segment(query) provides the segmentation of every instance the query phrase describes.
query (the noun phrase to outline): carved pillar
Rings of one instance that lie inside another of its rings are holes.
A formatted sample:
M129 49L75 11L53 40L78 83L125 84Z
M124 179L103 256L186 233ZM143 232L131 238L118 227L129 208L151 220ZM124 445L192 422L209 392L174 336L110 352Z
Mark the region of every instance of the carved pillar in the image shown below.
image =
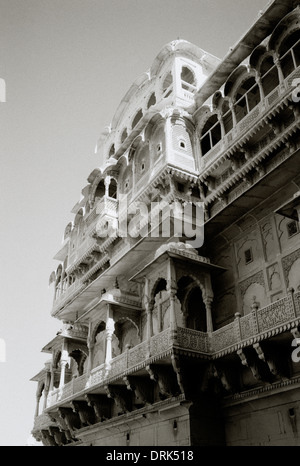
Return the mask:
M167 290L169 291L170 301L170 323L171 333L174 338L176 330L177 328L176 316L175 307L175 300L177 292L176 273L175 267L173 261L169 258L167 273L168 273L167 280Z
M105 178L104 182L105 186L105 196L108 197L109 195L109 189L111 178L108 174Z
M115 328L113 316L113 312L110 305L108 304L107 316L106 329L106 345L105 364L106 370L107 372L110 368L110 363L112 359L112 337Z
M145 278L144 297L144 304L146 312L147 318L147 333L146 331L147 337L147 341L148 339L149 341L153 334L153 330L152 313L153 302L150 301L150 285L149 280L146 276Z
M212 308L212 304L213 298L211 297L207 297L204 299L204 303L206 308L206 313L207 329L207 333L212 333L213 331L212 311L211 308Z
M44 389L44 399L43 410L45 410L47 406L47 400L50 388L51 382L51 375L52 375L50 371L48 373L47 371L46 377Z
M39 414L39 405L42 394L42 387L40 382L38 385L38 386L36 394L36 405L35 416L36 418Z
M237 124L237 120L235 110L235 106L233 102L230 102L229 105L232 115L233 127L234 128L235 128Z
M223 117L221 114L219 116L218 114L218 119L220 124L221 130L221 138L222 140L225 136L226 135L224 122Z
M204 294L203 299L206 309L206 315L207 329L207 333L212 333L213 331L212 310L212 303L214 296L211 283L211 279L210 274L205 274L204 282L205 284L205 296Z
M87 371L87 375L89 376L92 366L92 360L94 343L92 337L92 325L90 321L89 326L89 328L87 342L88 352Z
M62 351L61 355L60 366L61 370L60 375L59 389L60 389L64 386L65 382L65 372L66 366L69 361L69 357L68 352L66 346L66 344L63 340Z
M159 299L157 301L157 310L158 328L158 333L162 332L161 331L162 325L162 296L160 291L159 295Z
M278 56L276 56L274 60L274 62L277 68L278 72L279 82L282 87L284 84L284 79L283 69L282 71L280 60Z
M50 372L51 370L50 375L51 373L50 378L50 384L49 391L50 393L53 389L54 385L54 372L53 359L52 361L51 367Z
M256 75L256 81L258 85L260 94L260 98L261 102L263 102L265 98L265 93L263 87L261 78L259 74L257 72Z

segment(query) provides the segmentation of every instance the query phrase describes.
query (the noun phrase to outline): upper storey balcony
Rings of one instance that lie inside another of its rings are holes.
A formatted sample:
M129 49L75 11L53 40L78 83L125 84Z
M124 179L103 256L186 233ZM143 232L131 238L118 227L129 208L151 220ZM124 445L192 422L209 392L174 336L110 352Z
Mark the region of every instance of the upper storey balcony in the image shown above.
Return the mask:
M54 313L87 286L91 278L95 277L103 267L107 267L108 261L108 256L103 252L105 248L105 241L101 241L99 235L99 231L105 229L107 224L111 224L116 221L118 212L118 202L116 198L105 195L100 198L96 197L95 202L91 209L84 214L80 211L76 216L73 229L68 233L66 241L62 249L64 256L57 254L56 258L63 259L63 264L58 267L56 274L52 274L52 279L55 283L55 292L53 310ZM108 242L111 240L108 235Z
M84 364L77 347L90 356L92 349L88 352L84 344L70 340L69 344L63 343L60 363L57 355L46 371L42 371L33 379L39 382L35 423L33 434L47 444L67 444L76 441L77 434L80 430L99 423L109 427L114 418L130 420L142 415L146 417L148 412L166 409L165 404L180 404L207 389L207 384L226 395L242 396L241 392L254 390L254 396L258 388L266 392L284 383L287 389L297 383L299 372L297 364L291 367L290 360L295 340L299 335L298 327L300 320L300 292L294 293L292 289L287 296L270 305L260 309L254 304L251 313L242 317L238 313L233 322L220 329L210 333L179 326L168 327L131 348L127 345L120 354L95 367ZM113 338L109 330L101 327L99 336L104 330L106 346L105 355L111 352ZM78 370L67 375L66 366L68 358L75 358ZM40 415L38 406L43 390L46 390L43 411ZM228 374L228 360L232 369Z
M237 68L228 79L224 89L224 99L219 92L213 96L213 112L206 106L206 116L200 116L198 125L200 138L201 157L201 177L209 176L221 162L229 158L237 147L241 147L245 143L249 145L248 158L255 154L255 150L264 148L264 145L257 149L251 142L252 138L263 126L267 122L271 122L282 107L282 103L288 102L292 105L292 95L299 84L300 74L300 39L296 40L299 34L293 39L297 42L277 59L269 52L264 52L263 46L254 52L250 58L250 73L245 65ZM283 128L275 127L275 136L281 137L281 131L287 127L287 121ZM204 113L205 106L200 110ZM296 111L298 106L294 105Z

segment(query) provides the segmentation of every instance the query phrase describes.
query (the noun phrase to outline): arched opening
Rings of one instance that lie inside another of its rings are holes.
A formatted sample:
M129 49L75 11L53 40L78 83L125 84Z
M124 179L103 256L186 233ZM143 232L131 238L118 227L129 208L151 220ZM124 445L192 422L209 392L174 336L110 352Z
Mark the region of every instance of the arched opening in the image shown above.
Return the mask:
M186 327L192 329L200 331L205 332L207 331L206 310L205 304L204 304L201 290L198 286L193 288L192 289L188 296L186 304Z
M182 88L189 91L190 92L195 92L196 90L196 82L194 74L191 69L185 66L182 67L181 76L181 84Z
M262 85L264 93L265 97L266 96L272 92L279 84L279 80L278 71L276 65L275 66L273 58L270 54L269 56L265 57L262 62L260 68L260 72Z
M243 119L260 101L260 96L259 87L254 77L250 77L245 81L241 84L236 93L236 100L235 107L236 117L237 123Z
M85 367L85 363L87 359L86 355L80 350L78 349L74 349L69 355L74 361L74 362L71 368L73 377L74 376L80 376L84 373Z
M93 367L96 367L104 363L105 359L106 349L106 326L105 322L101 321L98 325L95 332L93 342Z
M112 344L113 352L113 357L117 356L117 354L123 353L126 349L130 349L140 343L137 327L133 323L132 321L127 318L121 319L115 324L115 335L117 339L115 348L115 352Z
M117 199L117 183L115 179L113 178L111 178L109 186L109 197L114 198L112 199Z
M164 302L169 301L169 297L167 291L167 283L165 279L161 278L157 283L154 288L152 292L153 303L152 314L152 326L153 334L155 335L161 332L163 328L169 327L168 315L166 315L168 306L164 306Z
M216 113L208 119L203 128L202 131L200 140L201 144L202 155L204 155L211 150L211 148L217 144L221 139L221 126Z
M94 197L95 198L95 202L99 201L105 194L105 186L104 179L102 179L97 186Z
M292 73L300 64L300 29L296 29L298 30L293 31L289 36L284 39L279 48L279 54L281 66L285 78Z
M147 104L147 109L148 109L152 106L156 104L156 97L154 92L153 92L150 97Z
M132 129L136 126L143 116L143 113L141 109L136 113L136 114L132 122Z
M167 284L166 280L161 278L156 285L155 288L153 292L153 298L155 298L157 294L161 293L162 291L167 290Z
M163 82L162 89L164 99L165 98L169 96L172 92L173 77L171 72L169 72L166 76Z
M178 282L178 287L177 296L181 304L181 308L185 319L185 326L188 328L193 329L198 331L207 332L207 327L206 308L205 304L203 300L202 292L199 286L194 279L188 276L183 276Z

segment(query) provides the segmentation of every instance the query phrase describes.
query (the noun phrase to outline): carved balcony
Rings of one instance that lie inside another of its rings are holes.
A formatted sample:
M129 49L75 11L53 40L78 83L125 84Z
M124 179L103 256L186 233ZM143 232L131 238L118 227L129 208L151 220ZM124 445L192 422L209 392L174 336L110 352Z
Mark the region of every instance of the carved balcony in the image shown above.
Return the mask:
M215 164L219 165L223 158L224 162L236 143L240 145L241 141L248 138L249 134L258 126L260 126L263 121L267 121L269 117L271 117L278 106L292 93L293 89L292 84L295 79L299 78L300 74L300 67L297 67L290 75L261 101L240 121L215 145L202 157L203 174L209 169L209 172Z
M64 400L70 400L81 394L85 394L102 385L107 385L124 377L128 374L132 374L167 357L171 365L171 357L176 353L194 356L207 360L220 358L226 354L233 353L242 348L248 346L297 327L300 322L300 292L295 293L290 292L287 296L263 308L258 309L254 306L251 313L241 317L238 313L234 321L210 334L183 327L177 327L175 333L169 328L134 347L126 350L118 356L113 358L109 366L103 364L91 370L90 374L84 374L79 377L74 378L60 389L56 389L49 394L47 402L47 408L59 404Z

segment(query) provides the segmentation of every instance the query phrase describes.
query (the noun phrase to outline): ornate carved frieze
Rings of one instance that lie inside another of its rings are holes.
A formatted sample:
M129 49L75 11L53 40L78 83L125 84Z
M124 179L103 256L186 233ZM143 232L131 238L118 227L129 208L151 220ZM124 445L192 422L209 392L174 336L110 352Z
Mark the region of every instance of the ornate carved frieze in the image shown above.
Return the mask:
M251 284L257 283L261 285L261 286L265 288L265 282L264 278L263 271L259 271L259 272L244 280L239 283L239 288L242 296L244 296L245 293Z

